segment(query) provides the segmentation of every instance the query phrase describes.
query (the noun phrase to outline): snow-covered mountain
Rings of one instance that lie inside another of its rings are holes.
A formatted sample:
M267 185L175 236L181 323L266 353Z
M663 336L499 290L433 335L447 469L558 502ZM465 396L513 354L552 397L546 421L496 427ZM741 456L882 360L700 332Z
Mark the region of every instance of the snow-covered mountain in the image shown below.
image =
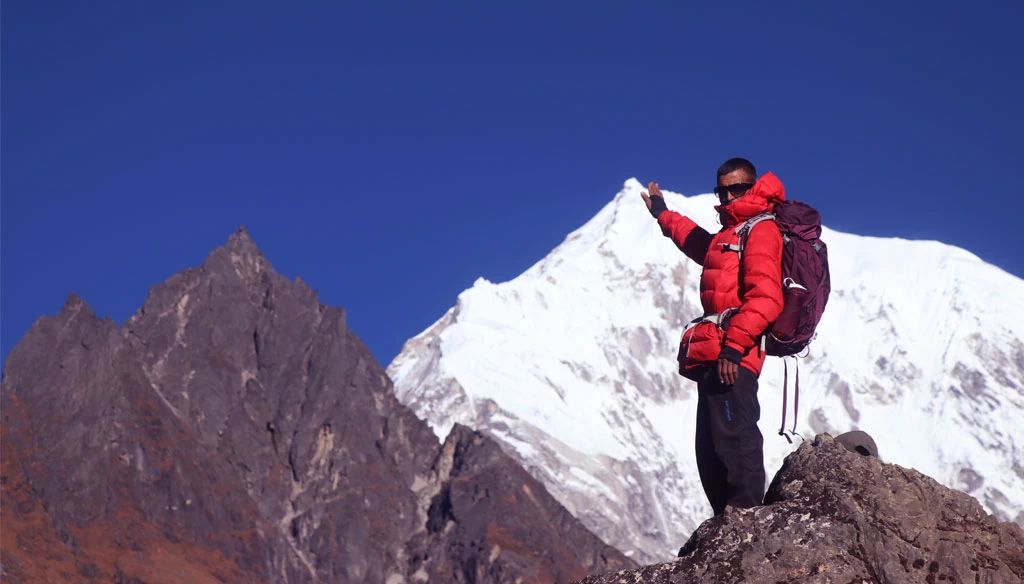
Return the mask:
M643 186L632 178L606 207L547 256L513 281L497 284L479 279L440 320L409 342L388 368L400 399L428 421L442 438L456 421L492 435L591 530L640 562L666 561L711 512L700 485L694 457L695 384L677 375L676 352L684 324L702 313L697 290L700 271L661 233L639 196ZM829 248L833 292L809 354L801 361L798 431L805 437L860 428L874 435L883 460L915 468L946 484L970 493L1001 520L1024 520L1024 282L963 250L936 242L863 237L825 229L823 237ZM767 475L771 478L794 446L778 435L782 410L783 362L772 357L762 373L760 395ZM666 192L667 204L713 232L719 228L712 194L689 197ZM794 373L790 359L790 397Z

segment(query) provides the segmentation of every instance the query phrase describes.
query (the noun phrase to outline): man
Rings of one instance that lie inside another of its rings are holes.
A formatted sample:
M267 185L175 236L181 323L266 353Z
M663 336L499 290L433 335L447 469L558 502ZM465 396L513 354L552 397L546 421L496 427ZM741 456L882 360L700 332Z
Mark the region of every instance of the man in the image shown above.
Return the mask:
M668 209L657 184L652 182L642 198L664 233L691 259L701 265L700 295L704 316L691 323L683 333L679 351L680 373L698 384L696 455L701 482L715 515L723 513L727 506L744 509L762 504L765 486L762 436L757 424L761 412L757 398L758 380L765 356L759 344L763 333L780 314L783 307L781 276L782 238L775 221L760 221L749 231L740 254L740 236L736 231L746 220L772 210L774 204L785 199L783 184L770 172L758 180L754 166L743 158L732 158L718 168L716 193L722 203L716 207L723 228L714 236L688 218Z

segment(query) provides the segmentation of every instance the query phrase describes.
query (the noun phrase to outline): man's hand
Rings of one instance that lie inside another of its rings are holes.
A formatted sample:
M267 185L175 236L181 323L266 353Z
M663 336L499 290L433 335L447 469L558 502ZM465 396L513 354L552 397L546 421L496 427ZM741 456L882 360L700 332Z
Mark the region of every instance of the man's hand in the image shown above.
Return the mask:
M648 184L649 196L647 192L641 192L641 195L649 211L656 220L661 213L667 209L664 198L657 183L651 182Z
M729 360L721 358L718 361L718 373L720 382L725 385L732 385L736 383L738 376L738 364Z

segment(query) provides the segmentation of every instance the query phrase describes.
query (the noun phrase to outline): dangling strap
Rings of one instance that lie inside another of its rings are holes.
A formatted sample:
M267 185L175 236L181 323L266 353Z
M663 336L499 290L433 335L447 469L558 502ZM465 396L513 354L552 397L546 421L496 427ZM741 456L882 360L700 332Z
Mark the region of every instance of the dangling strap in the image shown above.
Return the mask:
M796 436L796 428L798 417L799 391L799 360L795 359L796 374L794 396L793 428L791 432Z
M784 369L783 403L782 408L782 421L780 426L779 435L785 437L790 444L792 444L792 439L786 434L785 430L786 412L788 397L787 395L788 391L788 365L786 359L783 357Z

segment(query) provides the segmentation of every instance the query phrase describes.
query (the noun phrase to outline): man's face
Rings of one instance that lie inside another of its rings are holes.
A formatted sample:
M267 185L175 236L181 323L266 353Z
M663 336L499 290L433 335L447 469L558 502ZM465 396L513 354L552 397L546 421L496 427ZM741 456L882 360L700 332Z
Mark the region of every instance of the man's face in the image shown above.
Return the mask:
M749 191L755 181L744 169L739 169L718 177L718 188L714 189L720 199L721 203L726 205L743 196Z

